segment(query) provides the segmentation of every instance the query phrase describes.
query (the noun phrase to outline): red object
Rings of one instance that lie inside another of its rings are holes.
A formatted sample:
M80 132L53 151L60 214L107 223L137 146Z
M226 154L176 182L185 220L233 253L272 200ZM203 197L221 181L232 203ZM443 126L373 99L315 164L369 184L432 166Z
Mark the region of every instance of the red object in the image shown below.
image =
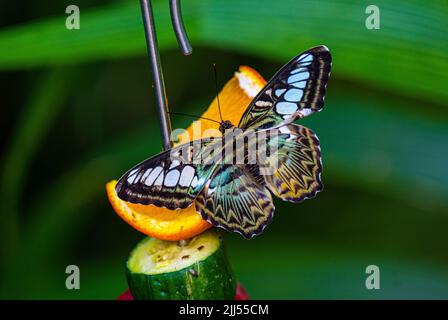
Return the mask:
M128 289L120 295L116 300L134 300L134 299L129 289Z
M236 293L234 299L235 300L249 300L249 296L247 292L243 286L238 282L237 285Z
M236 293L234 299L235 300L249 300L249 297L246 290L243 288L239 282L237 284ZM128 289L120 295L117 299L118 300L134 300L134 299L129 289Z

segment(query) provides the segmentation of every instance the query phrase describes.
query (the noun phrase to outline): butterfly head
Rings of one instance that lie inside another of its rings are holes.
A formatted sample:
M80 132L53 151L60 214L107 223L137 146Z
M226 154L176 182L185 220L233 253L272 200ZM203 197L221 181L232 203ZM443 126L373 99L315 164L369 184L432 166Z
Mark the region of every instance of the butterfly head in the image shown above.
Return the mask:
M226 120L220 123L219 131L223 134L224 134L226 130L233 128L235 126L228 120Z

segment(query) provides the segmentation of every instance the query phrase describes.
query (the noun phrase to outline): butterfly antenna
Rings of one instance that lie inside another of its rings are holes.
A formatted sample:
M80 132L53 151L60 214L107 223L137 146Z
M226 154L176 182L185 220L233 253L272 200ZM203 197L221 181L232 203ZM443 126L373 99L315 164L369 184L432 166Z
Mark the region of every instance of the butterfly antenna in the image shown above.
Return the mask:
M221 111L219 96L218 87L217 74L216 65L214 62L213 66L215 79L215 88L217 100L219 113L221 121L222 123L223 121L223 119Z
M184 113L169 111L167 112L170 114L183 116L195 118L197 119L198 118L206 120L211 121L218 123L220 123L220 122L210 118L200 116L192 115Z

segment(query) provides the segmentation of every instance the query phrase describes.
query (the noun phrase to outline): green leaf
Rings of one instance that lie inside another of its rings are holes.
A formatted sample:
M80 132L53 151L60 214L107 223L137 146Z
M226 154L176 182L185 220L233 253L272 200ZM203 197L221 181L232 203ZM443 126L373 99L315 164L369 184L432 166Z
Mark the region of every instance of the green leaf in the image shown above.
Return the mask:
M26 177L33 159L60 110L64 107L64 102L71 90L69 83L75 80L79 73L72 69L59 69L47 73L38 78L38 84L27 100L26 105L18 120L5 154L6 156L2 165L2 173L0 183L1 192L0 197L1 233L3 234L2 245L4 252L2 262L7 261L9 257L15 253L15 247L21 226L19 219L21 209L23 209L22 200Z
M443 2L432 2L422 5L416 2L379 0L375 3L381 10L381 30L367 30L365 26L365 3L349 0L335 2L330 0L312 1L281 0L277 1L237 0L216 0L212 1L190 0L183 5L184 17L193 46L205 45L246 53L283 62L304 49L320 44L326 44L332 50L334 58L333 74L337 77L347 77L406 95L444 103L448 97L448 92L445 87L448 79L448 61L445 57L448 50L446 38L446 16L448 8ZM145 54L144 37L138 3L127 3L107 6L88 11L81 8L81 30L69 30L65 29L65 15L56 18L33 22L0 32L0 69L11 69L38 67L77 63L104 59L119 58ZM175 39L171 29L167 3L157 1L154 6L161 50L176 47Z
M408 299L448 299L448 276L443 270L426 263L417 263L413 261L386 255L384 253L372 250L355 250L339 246L294 243L292 237L282 238L276 237L264 238L254 244L231 241L226 242L235 273L239 280L245 287L252 299ZM380 270L380 290L368 290L364 284L368 275L365 271L368 265L377 265Z

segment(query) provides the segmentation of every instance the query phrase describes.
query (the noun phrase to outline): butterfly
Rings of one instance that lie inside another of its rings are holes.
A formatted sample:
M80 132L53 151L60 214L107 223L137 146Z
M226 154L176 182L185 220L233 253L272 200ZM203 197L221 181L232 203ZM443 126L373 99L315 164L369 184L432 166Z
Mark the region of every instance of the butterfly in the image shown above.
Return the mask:
M271 221L275 209L272 198L272 194L285 201L298 202L313 197L324 188L321 180L322 164L319 140L312 130L292 122L322 110L332 63L331 54L326 46L318 46L299 54L280 69L253 99L243 114L237 127L229 121L221 121L219 129L223 135L196 140L174 147L140 163L124 174L119 180L115 188L118 197L127 202L164 207L172 210L181 209L194 205L201 217L214 225L229 231L236 232L249 239L261 233ZM239 151L243 161L236 162L233 154L231 161L224 161L226 146L231 146L233 151ZM250 162L248 150L256 149L256 154ZM235 148L235 137L243 141L242 146ZM216 155L220 156L221 161L217 161Z

